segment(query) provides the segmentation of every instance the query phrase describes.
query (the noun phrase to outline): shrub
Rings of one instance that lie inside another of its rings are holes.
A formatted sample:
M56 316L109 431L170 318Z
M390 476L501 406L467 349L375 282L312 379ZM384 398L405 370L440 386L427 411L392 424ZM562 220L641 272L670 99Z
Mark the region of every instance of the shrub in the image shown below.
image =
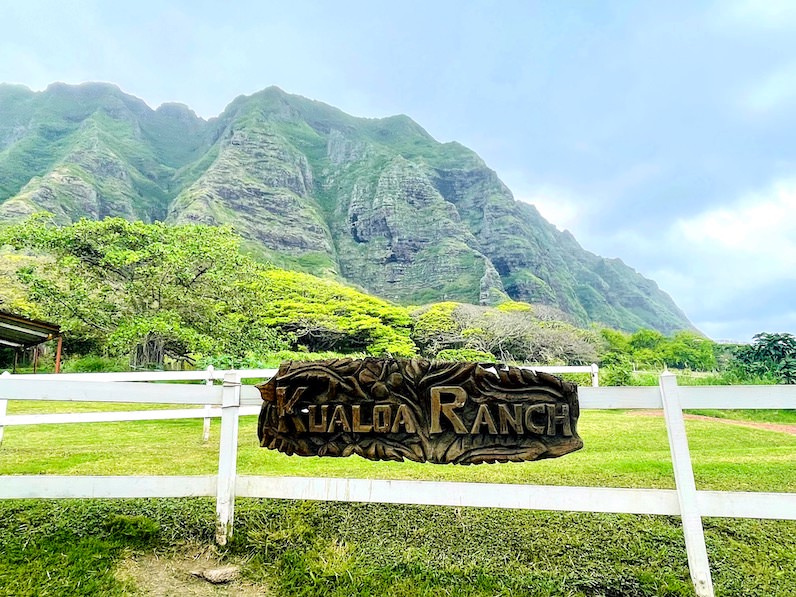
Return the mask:
M86 373L105 372L124 371L128 370L126 360L122 358L112 358L93 355L69 358L64 362L62 370L66 373Z
M496 362L495 356L490 353L465 348L463 349L448 349L442 350L435 356L436 360L458 362L464 361L485 362Z

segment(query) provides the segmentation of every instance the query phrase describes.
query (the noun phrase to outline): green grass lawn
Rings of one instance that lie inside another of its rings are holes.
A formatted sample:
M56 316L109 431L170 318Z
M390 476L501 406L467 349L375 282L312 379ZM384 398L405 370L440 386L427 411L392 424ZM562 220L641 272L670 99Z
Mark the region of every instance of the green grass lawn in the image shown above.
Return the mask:
M541 512L490 509L307 502L275 500L237 500L234 542L224 554L232 561L242 562L245 577L271 595L396 595L692 596L680 520L674 517ZM134 595L134 586L114 573L115 565L131 554L155 552L166 556L187 541L213 542L214 500L197 498L177 500L11 500L0 503L0 595ZM578 428L586 447L556 460L462 467L409 463L371 462L355 457L342 459L288 457L257 446L255 417L241 418L238 467L239 474L446 480L532 484L674 488L664 418L623 411L582 411ZM213 419L211 441L202 443L202 420L191 420L8 427L0 451L0 474L214 474L217 468L219 420ZM796 492L796 436L699 420L686 422L698 489ZM717 596L796 596L796 522L705 519L705 530ZM9 412L30 411L30 405L11 401ZM119 410L120 406L91 404L87 410Z
M796 409L759 409L753 410L733 409L719 410L703 409L701 410L688 410L687 412L711 417L756 422L766 422L783 424L796 425Z
M578 428L586 446L582 450L557 459L534 462L471 466L444 466L414 463L372 462L356 457L342 459L290 457L257 446L256 417L240 418L238 470L240 474L444 480L480 482L624 487L675 488L663 417L638 415L630 411L586 411L582 412ZM219 419L211 423L211 440L202 442L202 419L184 420L7 427L0 453L0 474L19 474L146 475L213 474L217 471ZM698 489L796 492L796 436L764 430L730 426L714 421L686 421ZM96 410L117 410L119 405L93 405ZM16 412L18 403L11 402L10 412Z

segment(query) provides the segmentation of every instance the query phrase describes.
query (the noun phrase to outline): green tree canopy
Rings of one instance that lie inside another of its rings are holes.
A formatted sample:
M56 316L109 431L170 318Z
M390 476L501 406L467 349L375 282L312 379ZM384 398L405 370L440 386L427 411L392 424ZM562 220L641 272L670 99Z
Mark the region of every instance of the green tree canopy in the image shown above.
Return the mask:
M715 344L710 340L694 332L688 331L679 331L659 345L660 356L668 366L704 371L713 370L716 366L716 360L714 350Z
M791 384L796 382L796 337L788 333L769 333L763 332L754 336L751 344L739 348L736 353L736 362L741 369L749 374L763 376L771 376L785 383Z
M226 354L236 356L304 346L340 350L359 349L375 354L393 353L408 357L415 349L409 337L410 320L406 311L337 283L269 267L246 256L240 249L240 240L229 227L190 225L147 224L115 218L98 221L82 220L69 226L55 227L46 218L38 217L0 230L0 244L49 256L47 260L20 268L17 273L27 288L29 298L48 318L59 323L67 333L114 355L132 352L135 364L162 364L164 356L185 361L195 355Z
M40 266L20 268L19 275L28 288L30 298L68 333L94 342L112 353L134 351L136 363L162 363L164 356L185 360L191 354L215 351L226 352L244 349L236 332L242 315L234 309L233 281L261 273L265 268L240 253L238 239L229 228L215 228L194 225L170 226L163 223L146 224L115 218L98 221L82 220L70 226L56 227L43 217L35 217L21 224L5 228L0 234L0 243L49 255L52 260ZM274 331L259 337L255 341L276 347L282 345Z

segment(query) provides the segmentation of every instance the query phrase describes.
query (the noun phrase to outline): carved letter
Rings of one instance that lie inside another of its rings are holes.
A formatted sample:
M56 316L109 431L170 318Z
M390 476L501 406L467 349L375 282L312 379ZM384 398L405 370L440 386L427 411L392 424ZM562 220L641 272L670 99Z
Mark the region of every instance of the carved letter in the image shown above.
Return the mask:
M344 431L351 432L351 427L343 405L339 403L335 408L328 427L328 433L332 433L335 431L335 427L338 426Z
M277 387L276 390L276 394L278 410L279 416L282 417L286 414L285 411L286 394L287 388L283 387Z
M311 432L325 433L327 429L328 411L328 405L321 405L321 421L317 423L317 405L309 405L309 424Z
M439 386L431 388L430 396L431 398L431 426L430 433L440 433L443 431L440 423L440 415L444 414L447 419L452 423L454 430L457 434L466 434L467 430L460 418L453 410L457 408L461 408L465 403L467 398L466 392L462 388L455 386ZM442 394L454 396L453 402L445 403L440 402Z
M545 433L546 429L546 420L540 424L535 423L533 418L534 412L545 416L546 412L546 404L533 404L528 407L525 412L525 427L529 432L541 435Z
M493 435L497 434L497 429L493 418L486 404L480 404L470 433L473 435L480 433L481 426L486 425L489 434Z
M502 404L498 404L498 410L500 425L500 434L505 435L509 433L508 428L510 425L516 434L521 435L523 434L522 411L522 404L514 404L514 416L512 417L508 409L508 405Z
M391 433L399 433L399 425L403 425L406 433L415 433L416 429L414 422L408 407L406 404L401 404L398 408L391 429Z
M547 429L547 435L555 435L557 423L562 425L562 434L567 437L571 437L572 435L569 413L569 406L564 404L558 405L560 412L557 412L557 406L553 404L549 404L547 407L548 420Z
M291 419L293 422L296 432L301 433L308 431L301 419L298 415L291 415Z
M361 424L361 405L352 405L352 417L353 431L357 433L366 433L371 431L373 427L372 424Z
M384 433L388 432L390 428L391 416L391 406L388 404L379 404L374 406L373 415L373 427L375 432Z

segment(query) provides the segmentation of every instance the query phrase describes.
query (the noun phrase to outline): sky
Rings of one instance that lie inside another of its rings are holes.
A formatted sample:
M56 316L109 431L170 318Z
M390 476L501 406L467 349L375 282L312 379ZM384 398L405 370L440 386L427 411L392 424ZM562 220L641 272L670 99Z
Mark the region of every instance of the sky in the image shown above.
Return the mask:
M550 222L572 232L585 249L606 257L618 257L669 293L699 330L717 341L748 341L759 331L796 333L796 59L796 2L790 0L654 1L409 0L149 1L137 2L0 0L0 80L41 90L53 82L110 81L154 107L169 101L183 102L204 118L216 116L238 95L253 93L270 85L333 105L358 117L410 116L441 142L456 140L477 152L521 201L534 203Z

